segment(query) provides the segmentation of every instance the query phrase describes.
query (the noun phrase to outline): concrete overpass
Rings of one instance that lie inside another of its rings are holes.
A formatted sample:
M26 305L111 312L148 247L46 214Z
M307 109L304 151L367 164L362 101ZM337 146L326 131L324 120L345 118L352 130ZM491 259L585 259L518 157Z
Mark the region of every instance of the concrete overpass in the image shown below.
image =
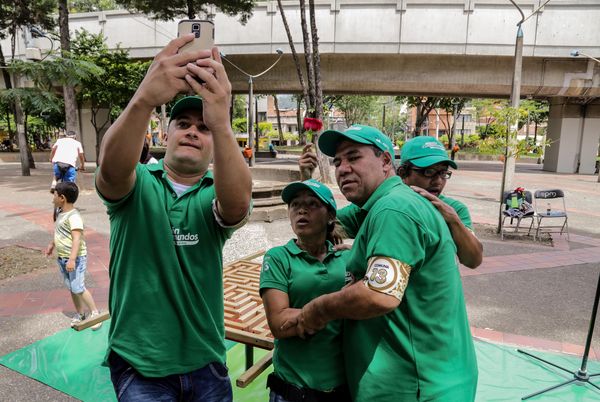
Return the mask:
M508 0L316 0L316 13L319 30L323 89L327 93L366 93L370 94L453 95L480 97L508 97L510 93L516 28L520 15ZM569 57L570 50L575 48L594 56L600 55L600 2L596 0L554 0L524 23L524 55L521 93L523 97L552 98L548 137L555 141L547 153L545 169L561 172L591 173L600 134L600 106L595 99L600 97L600 65L590 60ZM250 73L260 72L275 59L274 49L280 47L287 53L280 63L267 75L254 81L256 93L287 93L300 91L283 24L275 1L258 2L250 22L243 26L234 18L215 13L216 42L232 61ZM84 28L91 32L103 32L112 48L120 42L134 58L152 58L176 33L176 21L162 22L120 11L71 15L71 30ZM302 51L299 12L297 2L283 1L297 51ZM247 78L230 67L228 71L235 93L247 92ZM539 7L545 0L519 0L526 16ZM46 46L46 39L37 39L37 46Z

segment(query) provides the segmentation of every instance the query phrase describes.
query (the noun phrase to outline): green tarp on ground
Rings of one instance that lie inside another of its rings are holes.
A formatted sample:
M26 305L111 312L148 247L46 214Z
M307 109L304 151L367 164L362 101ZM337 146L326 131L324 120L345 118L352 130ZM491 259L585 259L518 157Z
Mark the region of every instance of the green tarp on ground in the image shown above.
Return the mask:
M105 354L108 324L97 331L86 330L81 332L65 330L0 358L0 364L81 400L88 401L114 401L115 397L107 368L100 365ZM570 379L570 375L550 366L545 365L517 352L515 348L481 341L475 341L479 368L479 380L477 401L519 401L523 396ZM531 399L531 401L585 401L600 400L600 392L589 386L570 385ZM234 386L234 400L241 402L268 401L268 395L265 384L269 369L243 390ZM233 384L237 377L243 373L245 362L244 346L230 342L228 346L227 360ZM533 351L536 355L571 370L578 370L582 360L576 356ZM600 373L600 363L592 360L588 365L588 373ZM255 360L260 359L266 352L255 349ZM600 386L600 375L591 381Z

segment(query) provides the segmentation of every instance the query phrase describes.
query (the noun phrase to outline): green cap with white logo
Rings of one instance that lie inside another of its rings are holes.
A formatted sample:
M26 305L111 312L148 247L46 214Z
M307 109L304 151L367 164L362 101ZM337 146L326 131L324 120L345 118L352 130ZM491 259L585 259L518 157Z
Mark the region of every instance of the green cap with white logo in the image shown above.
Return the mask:
M171 110L170 115L169 123L178 116L185 110L194 110L198 111L202 114L203 108L202 98L196 95L192 96L187 96L178 100L173 106Z
M379 130L370 126L354 124L342 132L335 130L326 130L319 136L318 145L320 150L327 156L334 157L338 146L341 141L348 140L362 144L372 145L385 152L387 152L393 157L394 153L392 141L384 134Z
M457 164L447 156L448 154L443 144L435 138L428 136L418 136L406 142L401 149L400 153L401 157L401 163L410 162L414 165L420 168L424 168L443 162L447 163L455 169L457 169Z
M334 212L336 211L337 207L333 194L327 186L316 180L310 179L302 182L294 182L287 185L283 190L281 195L282 199L286 204L290 203L299 191L307 189L314 193L325 205L329 209Z

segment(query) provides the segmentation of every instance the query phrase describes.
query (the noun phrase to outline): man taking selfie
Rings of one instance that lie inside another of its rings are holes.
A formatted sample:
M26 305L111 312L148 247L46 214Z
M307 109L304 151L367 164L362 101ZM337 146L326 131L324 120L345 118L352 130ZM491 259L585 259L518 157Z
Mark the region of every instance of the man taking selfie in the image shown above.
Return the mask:
M109 329L107 361L116 393L119 401L175 400L211 401L232 401L232 391L225 363L222 247L234 230L246 223L250 208L252 183L250 173L238 148L230 123L231 86L217 48L178 53L178 49L194 39L194 35L185 35L172 41L156 56L145 77L127 107L107 132L102 143L98 169L95 180L97 191L106 205L111 224L110 249L110 282L109 305L112 318ZM165 157L156 164L144 165L138 162L152 111L157 107L172 100L177 93L196 93L180 100L171 109ZM207 170L212 159L213 170Z

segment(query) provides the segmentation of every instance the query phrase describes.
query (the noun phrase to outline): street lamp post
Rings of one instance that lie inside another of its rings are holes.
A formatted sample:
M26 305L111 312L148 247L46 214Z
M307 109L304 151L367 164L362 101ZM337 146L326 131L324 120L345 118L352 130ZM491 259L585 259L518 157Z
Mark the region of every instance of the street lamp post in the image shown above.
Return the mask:
M499 197L500 201L498 220L497 233L501 231L502 213L504 206L502 201L506 188L511 188L514 177L516 162L515 147L516 149L516 133L518 129L518 117L516 117L507 131L507 142L504 161L500 195ZM526 18L520 7L516 4L514 0L509 0L518 10L521 15L521 19L517 24L517 32L515 45L514 66L511 93L511 108L518 110L520 98L522 67L523 45L524 36L522 28L522 24L529 18L534 15L551 0L548 0L541 5ZM515 135L511 135L514 131Z
M253 83L253 79L262 76L272 69L279 62L283 55L283 50L279 48L275 50L279 56L272 65L260 73L252 75L243 70L228 59L225 55L221 54L222 58L244 75L248 77L249 92L248 93L248 146L254 150L254 140L253 136L254 126L254 102ZM249 162L249 166L254 166L255 160L255 152L252 152L252 156ZM256 144L256 150L258 150L258 144Z
M589 55L576 49L570 52L570 55L575 57L582 56L586 57L600 64L600 60ZM597 180L600 184L600 171L599 169L598 180Z

